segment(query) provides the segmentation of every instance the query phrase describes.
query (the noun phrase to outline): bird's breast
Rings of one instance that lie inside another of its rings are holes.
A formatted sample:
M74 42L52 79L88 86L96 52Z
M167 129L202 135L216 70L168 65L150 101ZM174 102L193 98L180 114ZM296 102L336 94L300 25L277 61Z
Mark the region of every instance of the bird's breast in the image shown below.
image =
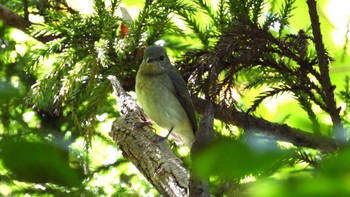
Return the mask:
M146 114L160 126L164 128L169 129L183 120L187 115L176 95L176 91L169 77L165 75L158 75L157 77L147 76L139 76L136 85L136 89L137 99L139 103L144 110Z

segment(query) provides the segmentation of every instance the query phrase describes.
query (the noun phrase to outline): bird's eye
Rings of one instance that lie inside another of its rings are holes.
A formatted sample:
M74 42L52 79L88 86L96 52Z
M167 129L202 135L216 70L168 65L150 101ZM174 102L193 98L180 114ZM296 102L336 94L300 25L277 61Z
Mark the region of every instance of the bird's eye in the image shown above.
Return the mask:
M162 54L159 58L160 61L164 61L165 59L165 58Z

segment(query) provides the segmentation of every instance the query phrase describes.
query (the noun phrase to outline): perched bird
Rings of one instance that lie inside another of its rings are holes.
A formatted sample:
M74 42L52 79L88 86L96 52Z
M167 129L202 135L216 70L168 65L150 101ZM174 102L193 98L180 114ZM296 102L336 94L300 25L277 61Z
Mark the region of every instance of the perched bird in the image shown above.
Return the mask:
M171 133L175 140L186 146L190 147L194 139L194 134L197 129L197 124L193 104L185 82L176 68L171 65L170 61L165 49L160 46L151 46L145 49L143 60L136 75L136 93L138 102L148 116L160 127L168 130L169 132L167 136Z

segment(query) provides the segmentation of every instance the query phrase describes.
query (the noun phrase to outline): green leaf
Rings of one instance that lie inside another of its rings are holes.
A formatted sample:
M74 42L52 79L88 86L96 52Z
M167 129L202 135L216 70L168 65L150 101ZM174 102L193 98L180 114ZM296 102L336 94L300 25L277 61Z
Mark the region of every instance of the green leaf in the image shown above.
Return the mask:
M79 171L70 167L67 158L67 151L51 143L45 142L31 142L26 140L6 139L0 145L0 156L5 167L13 173L15 180L37 183L52 183L64 186L79 186L82 182L82 176L80 176Z
M242 178L248 175L255 174L275 168L276 164L279 164L286 157L288 152L283 150L276 146L276 143L255 138L253 138L246 141L222 140L217 142L208 148L193 156L193 168L198 175L208 176L212 175L224 178Z
M0 82L0 102L2 102L10 100L11 98L20 96L20 93L18 89L9 84L4 82Z

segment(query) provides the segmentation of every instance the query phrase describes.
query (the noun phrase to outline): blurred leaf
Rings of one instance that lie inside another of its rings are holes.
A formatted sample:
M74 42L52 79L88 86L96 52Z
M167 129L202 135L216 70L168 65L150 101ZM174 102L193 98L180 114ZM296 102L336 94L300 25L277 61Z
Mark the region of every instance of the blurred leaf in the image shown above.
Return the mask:
M212 175L224 178L242 178L248 175L260 173L269 169L273 169L277 165L288 155L288 152L277 147L275 143L265 140L254 138L246 140L248 141L222 140L217 142L205 150L202 151L193 157L193 168L197 173L199 175L207 176Z
M0 145L0 155L4 165L7 168L14 174L16 180L37 183L44 183L48 182L64 186L79 186L82 182L82 176L79 175L79 171L70 167L66 157L67 151L51 143L45 142L32 142L25 140L6 139Z
M301 173L295 176L295 174L291 176L285 176L285 179L283 181L279 181L268 179L260 180L254 183L252 188L251 188L248 196L281 196L285 197L304 196L312 197L313 196L318 197L341 196L350 196L350 165L349 167L350 159L350 148L348 147L336 154L325 159L321 163L321 167L314 172L313 176L305 176L305 174Z
M0 81L0 102L7 101L14 97L16 97L20 96L20 93L18 89L7 83L3 82Z
M326 159L324 162L324 165L322 170L328 175L332 177L336 177L339 176L343 177L344 176L348 176L350 179L350 147L347 147L341 151L336 155ZM350 187L350 183L349 181L349 185Z

